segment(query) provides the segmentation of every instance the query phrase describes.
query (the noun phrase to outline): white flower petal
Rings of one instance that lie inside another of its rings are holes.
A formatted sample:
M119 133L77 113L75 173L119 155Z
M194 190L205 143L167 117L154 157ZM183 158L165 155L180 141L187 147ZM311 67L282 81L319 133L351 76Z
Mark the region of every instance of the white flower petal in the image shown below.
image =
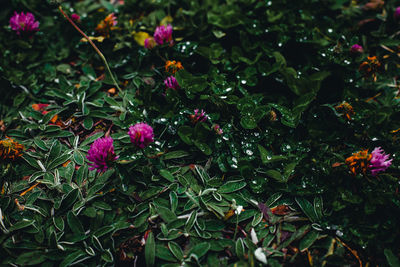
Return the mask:
M267 264L267 258L262 248L257 248L254 253L255 256L257 260L263 263L263 264Z
M254 229L255 228L252 228L250 233L252 242L255 244L257 244L259 241L257 237L257 235Z

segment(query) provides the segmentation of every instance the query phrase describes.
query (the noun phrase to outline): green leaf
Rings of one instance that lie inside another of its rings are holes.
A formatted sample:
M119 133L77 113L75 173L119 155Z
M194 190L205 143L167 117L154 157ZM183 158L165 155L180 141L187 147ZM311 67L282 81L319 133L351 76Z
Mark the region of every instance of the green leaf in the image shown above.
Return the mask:
M166 179L171 182L174 182L175 180L174 176L167 170L166 169L162 169L161 171L160 169L160 175Z
M17 95L16 95L13 101L13 106L16 107L20 106L24 101L27 95L26 93L21 93Z
M190 215L185 224L185 231L188 232L191 230L196 221L197 217L197 211L193 210L195 211L192 211Z
M72 232L81 234L84 233L84 229L79 219L74 215L72 211L69 211L67 214L67 221L69 226L72 231Z
M166 208L162 206L158 206L157 209L157 211L162 219L167 223L171 222L177 219L176 215L169 209Z
M236 181L230 181L222 185L218 190L219 193L229 193L237 191L245 187L246 186L246 182L238 180Z
M70 159L71 156L69 154L65 154L63 155L62 155L56 158L48 164L47 169L50 170L51 170L66 162Z
M313 230L312 230L305 236L304 236L300 242L299 246L299 250L302 252L306 251L318 238L319 234L317 231Z
M93 118L91 117L86 117L83 122L83 127L88 130L92 130L91 129L93 126Z
M318 220L318 218L316 214L313 206L307 199L303 198L295 198L295 199L297 203L308 218L313 222L319 221Z
M251 225L254 227L258 225L262 220L263 218L263 214L261 213L257 213L253 218Z
M269 177L274 178L276 180L280 182L284 182L284 180L280 172L276 170L268 170L264 173Z
M241 238L237 239L237 240L235 244L235 250L236 254L240 260L241 259L244 260L245 251L244 244L242 238Z
M242 19L242 15L239 10L232 9L232 5L226 5L224 6L220 6L219 10L218 8L218 13L216 12L217 10L209 11L207 14L207 18L209 23L219 27L223 29L228 29L239 25L243 23Z
M189 153L185 151L179 150L180 151L175 151L169 152L162 156L164 157L162 157L164 160L175 159L189 156L190 155Z
M103 136L105 134L102 132L98 132L94 134L85 139L81 144L81 146L84 146L90 144L97 139Z
M37 265L44 262L46 260L46 256L44 252L45 251L38 250L37 251L33 251L24 253L18 256L18 257L15 262L17 264L22 266Z
M69 252L65 257L63 261L61 262L59 266L61 267L65 267L70 266L75 262L82 258L86 255L87 255L86 253L80 250L73 252Z
M188 255L193 254L197 256L199 258L205 255L211 247L211 244L207 242L203 242L196 245L189 251Z
M175 213L176 209L178 206L178 198L177 194L173 191L171 191L169 195L170 197L171 211Z
M85 164L84 163L84 156L80 151L76 150L73 153L73 158L76 164L81 165Z
M158 244L157 243L155 250L156 256L161 259L164 260L172 262L176 262L176 259L170 251L169 249L162 245Z
M384 254L386 258L387 262L388 263L390 267L399 267L400 265L400 261L392 251L392 250L386 248L385 250L384 248Z
M182 250L178 244L172 241L170 241L169 243L168 241L168 246L173 255L179 260L183 260L184 255Z
M193 142L192 141L193 129L191 127L187 126L181 126L178 130L178 134L184 143L189 144L187 145L192 145Z
M196 140L197 141L194 141L195 146L206 155L208 156L212 154L212 150L207 144Z
M13 231L22 229L32 225L35 223L35 220L22 219L22 220L16 223L9 228L10 233L11 232Z
M110 263L114 261L114 258L110 250L111 249L106 249L101 255L102 260L106 261L104 262L108 262Z
M319 196L314 198L314 209L315 213L317 216L318 220L321 220L323 217L323 201L321 196Z
M52 145L49 154L48 159L47 161L49 162L57 158L60 154L62 149L61 144L58 140L55 140Z
M65 227L64 220L60 217L53 217L53 221L56 228L60 231L64 231L64 225Z

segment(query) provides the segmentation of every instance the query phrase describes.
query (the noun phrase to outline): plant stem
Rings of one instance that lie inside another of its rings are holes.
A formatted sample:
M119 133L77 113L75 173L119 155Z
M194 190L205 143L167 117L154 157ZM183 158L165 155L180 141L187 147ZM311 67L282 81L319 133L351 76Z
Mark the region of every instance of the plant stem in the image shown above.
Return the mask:
M239 214L237 214L236 218L236 222L234 234L233 240L237 239L236 238L238 226Z
M60 11L63 15L76 30L88 41L95 50L100 57L103 61L106 67L107 71L108 71L115 86L116 86L120 93L122 93L122 91L112 73L107 61L105 57L93 42L80 28L76 25L62 9L61 5L60 4L59 9Z

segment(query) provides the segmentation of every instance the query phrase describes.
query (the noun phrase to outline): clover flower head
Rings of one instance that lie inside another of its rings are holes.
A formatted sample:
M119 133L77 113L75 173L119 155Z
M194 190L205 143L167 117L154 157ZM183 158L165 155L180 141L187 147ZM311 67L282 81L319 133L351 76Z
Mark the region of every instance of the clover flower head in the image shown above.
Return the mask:
M170 88L176 90L180 88L180 87L175 77L174 76L171 76L167 77L164 81L165 87Z
M194 123L201 122L205 122L208 118L208 117L204 110L199 111L199 109L195 109L194 112L194 114L189 116L192 122Z
M362 46L358 44L355 44L351 46L350 51L351 52L355 54L358 53L363 53L364 51Z
M79 17L81 16L75 13L74 13L72 14L71 15L71 19L76 22L80 22L81 17Z
M5 161L8 160L14 160L22 156L22 151L24 150L24 146L13 140L12 138L6 137L6 139L2 140L0 140L0 159Z
M184 69L180 61L174 61L176 60L171 61L167 60L169 61L166 61L165 67L165 71L174 74L179 70L182 69Z
M156 45L156 43L153 37L148 37L150 38L146 38L144 42L144 47L147 49L151 49L155 47Z
M213 127L214 131L219 135L222 135L223 134L223 130L221 128L219 124L214 124Z
M380 172L384 171L390 166L393 159L388 160L390 155L384 153L384 151L381 147L377 147L371 152L372 158L371 156L370 164L369 168L371 169L371 173L374 177L375 176Z
M129 129L128 133L133 144L142 149L149 145L150 143L154 142L154 137L153 128L149 125L145 123L141 122L143 123L138 123L134 125L129 127Z
M340 104L336 106L335 107L336 111L340 112L343 115L349 120L351 120L351 118L355 113L353 107L348 103L344 101Z
M359 71L367 78L369 77L373 77L373 80L376 81L377 79L377 72L379 72L383 70L383 66L376 56L369 56L366 61L362 62L359 67Z
M96 30L105 36L109 37L109 35L110 31L114 30L116 25L118 24L117 18L114 13L110 13L112 14L107 15L105 19L104 19L97 25Z
M18 14L17 12L14 12L14 14L10 19L10 26L12 30L16 31L17 35L26 34L32 34L38 31L39 29L39 22L35 20L35 18L33 14L29 12L26 13L22 12Z
M367 172L372 155L368 153L368 149L364 150L362 150L352 154L352 156L348 157L345 161L346 163L349 167L351 172L355 175L357 174L357 171L361 171L364 174L368 173Z
M399 19L400 17L400 6L396 8L394 13L394 17L395 19Z
M108 169L110 164L118 158L114 152L113 141L112 137L104 137L98 139L94 141L89 150L86 158L90 161L89 165L91 166L88 170L93 170L97 169L98 172L102 172Z
M167 43L169 42L171 44L173 43L172 36L172 32L173 30L171 25L169 24L166 26L162 25L157 27L154 33L154 38L157 44L160 45L164 44L164 42Z

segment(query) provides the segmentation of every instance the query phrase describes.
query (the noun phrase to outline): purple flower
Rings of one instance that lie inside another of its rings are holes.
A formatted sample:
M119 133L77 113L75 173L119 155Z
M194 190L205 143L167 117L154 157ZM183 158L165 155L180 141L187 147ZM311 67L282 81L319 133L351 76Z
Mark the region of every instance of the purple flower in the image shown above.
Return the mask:
M201 112L199 112L199 109L195 109L193 115L190 115L190 119L191 119L193 123L196 123L200 121L201 122L205 122L208 118L208 117L204 111L205 110L201 110Z
M35 18L33 14L29 12L26 13L22 12L19 14L15 11L14 14L10 19L10 26L12 30L16 31L19 36L22 33L20 32L29 34L37 32L39 29L39 22L34 20L36 19Z
M74 14L71 14L71 19L76 22L80 22L81 17L77 14L76 13L72 13Z
M353 44L355 45L351 46L350 51L353 53L363 53L364 51L362 46L357 44Z
M175 77L173 76L169 76L168 78L164 80L164 83L168 89L169 88L176 90L180 88L180 87Z
M97 169L98 172L102 172L107 170L110 167L107 165L118 159L118 156L114 153L113 140L111 137L104 137L98 139L94 141L89 150L87 156L87 160L91 161L89 170Z
M221 128L219 124L214 124L213 127L214 131L219 135L222 135L223 134L223 130Z
M172 36L172 27L169 23L168 26L164 26L164 25L157 27L154 33L154 38L157 44L161 45L165 42L167 43L168 41L171 45L173 43Z
M147 49L151 49L155 47L156 45L156 43L153 37L149 37L151 38L146 38L144 42L144 47Z
M400 7L398 7L395 9L394 16L395 19L399 19L400 17Z
M376 147L371 153L372 157L371 158L369 168L371 169L371 173L374 177L378 173L382 171L384 171L391 165L392 159L388 160L389 159L389 155L384 153L384 150L380 147Z
M144 148L151 143L154 142L154 137L153 128L147 124L145 123L138 123L133 126L130 126L129 129L128 133L133 144L142 149Z

